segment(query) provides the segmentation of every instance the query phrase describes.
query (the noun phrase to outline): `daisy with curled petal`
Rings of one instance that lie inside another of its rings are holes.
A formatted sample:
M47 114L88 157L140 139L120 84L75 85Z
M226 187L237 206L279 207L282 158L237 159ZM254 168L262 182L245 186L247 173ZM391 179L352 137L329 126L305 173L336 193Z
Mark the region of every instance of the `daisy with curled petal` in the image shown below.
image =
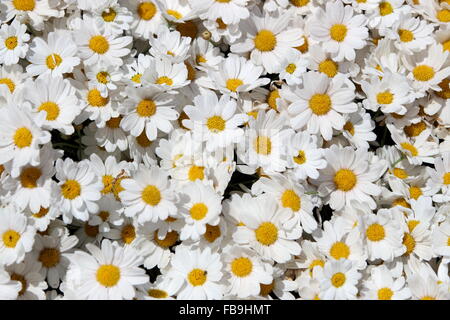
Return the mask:
M131 88L129 87L125 90L128 97L123 103L123 107L126 114L120 123L121 128L137 137L144 132L148 139L152 140L156 139L158 130L168 133L173 130L173 125L170 123L178 118L178 112L174 110L173 104L174 100L173 95L165 93L155 87L137 88Z
M12 168L11 170L14 175L23 166L27 164L34 165L38 165L40 160L39 146L45 144L50 141L50 133L41 129L38 122L33 121L31 114L26 110L20 109L15 106L10 106L1 109L3 110L0 120L0 126L2 129L0 132L0 164L11 162Z
M183 241L189 238L195 241L199 240L200 236L206 232L206 225L215 226L220 222L219 216L221 211L221 197L216 193L214 191L212 187L204 185L201 181L197 180L185 185L181 192L183 197L187 198L182 200L180 211L185 221L185 225L181 228L180 239Z
M3 300L13 300L17 299L18 295L21 290L22 286L21 282L11 279L9 273L5 271L3 267L0 267L0 299Z
M254 65L252 62L243 57L231 54L219 64L219 70L209 71L208 74L212 79L214 83L213 87L210 89L217 89L224 94L229 93L232 97L236 97L241 92L247 92L257 87L265 85L269 82L269 78L259 78L263 71L263 67Z
M409 81L402 75L386 72L385 72L382 78L376 76L372 76L369 81L362 81L361 86L367 98L362 102L365 108L372 111L376 111L380 108L383 113L395 113L401 115L405 114L407 110L406 105L413 102L414 98Z
M69 261L67 256L73 247L74 248L78 241L77 237L73 235L69 235L68 231L59 236L37 235L36 238L33 253L33 260L41 264L40 273L46 280L51 288L57 288L66 271Z
M398 227L401 217L395 216L399 214L389 209L379 209L377 214L369 213L365 214L358 225L359 229L368 252L368 260L373 261L379 259L389 262L405 253L406 249L402 242L403 238L403 230Z
M52 76L48 73L37 78L31 86L27 87L25 100L31 103L32 107L35 112L45 114L45 120L42 126L45 129L51 130L55 129L67 135L71 135L74 131L72 123L81 111L80 105L75 89L67 79L64 79L60 76Z
M191 46L191 56L195 62L195 67L201 70L206 71L209 69L217 70L218 64L222 61L223 57L221 52L219 48L215 47L211 42L206 40L202 38L195 38Z
M169 21L176 23L183 23L193 19L197 18L197 10L190 4L188 0L156 0L156 2L161 11L162 15Z
M70 34L70 33L63 31L50 32L47 36L47 41L39 37L34 37L30 46L30 49L27 54L27 59L31 64L27 66L26 70L31 75L40 75L44 74L59 75L72 72L73 68L80 63L80 59L77 55L77 47Z
M228 146L239 141L243 134L243 130L238 127L247 121L247 116L243 114L235 114L237 104L235 100L230 98L228 95L222 95L219 100L215 93L208 90L197 96L193 99L194 105L189 105L184 107L184 111L189 118L182 121L183 126L193 131L193 138L199 141L206 141L206 146L209 151Z
M22 262L26 253L31 251L33 247L34 239L36 232L35 228L31 225L27 225L27 217L20 213L16 212L15 208L11 207L0 208L1 213L0 218L0 264L3 265L9 265Z
M174 203L175 199L175 194L171 188L167 173L158 167L146 168L142 165L133 177L122 180L122 187L125 189L119 193L120 198L125 208L125 216L132 217L136 216L139 223L143 223L147 221L157 222L159 220L163 220L170 216L174 216L177 209Z
M291 136L290 142L287 146L287 150L288 158L287 156L288 168L291 168L294 174L297 179L304 180L308 178L317 179L319 175L318 169L322 169L326 167L326 162L323 158L322 149L318 147L318 141L317 136L309 134L308 132L297 132L296 134Z
M129 47L132 42L132 36L117 36L105 29L104 25L91 18L84 16L78 30L74 34L75 41L77 45L79 57L82 59L85 65L92 65L101 62L103 62L117 66L121 66L123 63L122 58L130 53Z
M355 97L355 90L346 83L344 76L337 76L331 79L325 75L317 72L308 72L303 75L303 87L286 87L281 90L280 96L291 102L288 108L288 112L291 116L290 121L292 128L297 129L301 129L306 126L308 132L316 135L319 131L325 140L329 140L332 138L333 128L341 131L345 123L344 119L341 113L351 113L357 111L357 105L353 101Z
M250 19L241 22L242 27L246 34L242 41L232 44L230 48L233 53L243 54L250 51L250 60L256 65L262 65L268 73L274 73L280 71L280 61L290 55L298 51L294 48L303 44L304 40L301 36L301 31L296 28L287 28L292 16L292 12L288 11L281 13L277 12L276 15L262 14L255 9Z
M219 253L212 253L209 247L202 249L198 248L194 250L185 246L178 246L171 261L171 267L166 275L170 280L169 287L177 290L177 299L204 300L217 300L223 297L224 286L221 282L223 275L222 270L222 264Z
M145 130L141 134L136 137L132 136L133 135L128 135L128 146L129 146L128 150L130 157L139 162L145 159L149 160L152 159L156 159L155 152L157 145L156 140L149 140L146 135Z
M156 58L161 59L165 59L173 63L179 63L184 61L188 57L188 53L190 46L191 39L188 37L182 37L180 33L176 30L172 31L166 26L161 26L158 30L154 37L149 37L149 42L151 47L149 51L150 55Z
M123 69L123 75L122 82L127 85L135 87L139 87L142 86L141 78L143 74L150 66L153 59L151 56L140 53L136 59L132 58L126 59L124 64L121 68Z
M363 110L365 109L360 107L358 111L354 113L350 114L345 114L344 117L345 122L342 133L347 140L353 145L357 148L369 149L369 142L375 141L377 137L375 133L373 132L375 128L375 122L371 119L371 115Z
M251 199L243 209L244 211L240 218L244 226L239 226L233 236L234 241L241 245L247 245L264 257L279 263L283 263L289 261L293 255L299 255L301 251L301 247L295 240L300 238L302 230L299 225L292 226L288 229L285 224L291 217L292 213L278 205L275 199L271 195L263 194Z
M389 269L384 265L373 267L370 271L370 278L369 278L363 282L363 288L361 293L363 298L369 300L409 300L411 296L411 290L406 286L406 282L404 276L395 277Z
M183 62L177 63L173 63L167 59L157 59L152 59L150 62L150 66L145 71L141 79L142 85L145 87L154 87L158 89L163 91L167 91L171 93L175 93L174 89L178 89L187 85L191 82L188 79L188 70L186 66Z
M105 30L114 34L120 35L124 31L130 30L130 24L133 20L132 14L128 10L126 7L120 5L117 0L105 0L99 5L95 5L90 12L94 19L104 24Z
M144 0L134 0L126 1L120 0L120 3L127 7L129 11L131 11L133 15L133 19L130 25L133 35L134 35L143 39L148 39L154 34L161 24L165 24L166 22L162 15L161 10L157 7L156 1Z
M317 227L317 223L314 218L312 211L314 207L309 196L305 192L305 188L300 184L293 181L295 181L292 176L288 174L284 175L279 173L269 175L269 177L262 177L252 185L251 192L256 195L263 193L269 194L277 200L280 207L285 208L291 212L293 218L285 224L288 227L295 225L301 226L305 232L312 233Z
M321 279L320 286L321 291L318 298L325 300L350 300L355 299L358 292L357 285L361 275L357 270L354 264L349 260L344 259L335 261L331 260L326 262L324 266L322 275L319 278Z
M17 300L45 300L46 298L44 290L48 289L48 285L46 281L44 276L39 273L40 268L40 264L32 259L31 256L27 256L25 260L20 263L13 264L5 268L5 269L10 275L11 280L18 281L21 285L21 290L19 291Z
M442 45L438 43L433 43L428 49L423 51L418 54L409 56L402 55L402 61L406 68L409 72L407 76L412 82L412 87L420 93L425 93L425 91L431 89L438 92L443 89L439 87L439 83L450 75L450 67L448 63L448 58L449 52L444 50Z
M353 16L353 10L351 6L344 6L340 0L335 2L327 2L325 10L318 8L309 26L310 35L312 39L323 43L324 50L333 54L336 61L341 61L345 59L352 62L356 58L355 49L361 49L365 46L368 35L368 29L366 28L367 18L363 15L357 15Z
M76 163L71 158L66 158L65 160L57 159L55 166L56 170L56 177L59 182L56 188L57 194L57 202L63 213L63 219L66 223L70 223L74 217L83 221L88 221L90 212L95 212L99 209L96 201L100 199L101 183L96 175L90 168L89 162L86 160Z
M191 4L199 13L200 18L204 20L212 20L221 19L224 23L229 24L237 24L240 20L244 20L249 17L250 13L247 7L248 0L188 0Z
M12 25L3 24L0 29L0 63L7 65L12 65L17 64L20 58L24 58L27 52L29 47L27 43L30 39L30 35L26 33L27 29L25 24L21 24L16 18L11 24Z
M164 274L159 275L153 283L148 282L143 285L137 286L137 297L136 295L137 300L173 300L176 293L174 289L169 287L170 281Z
M271 266L261 260L255 252L245 247L229 246L223 249L225 269L227 272L226 277L228 294L235 295L239 298L245 298L258 295L260 292L260 284L269 285L271 284L273 280Z
M350 205L351 200L366 203L372 210L376 208L376 204L373 197L381 194L381 189L378 185L374 184L386 170L386 162L380 159L375 160L369 158L367 151L363 149L355 150L351 147L341 148L333 144L330 148L324 150L324 155L328 164L326 168L321 170L321 174L315 182L319 187L317 191L325 196L326 202L330 205L332 209L339 210Z
M108 240L104 240L100 248L91 244L87 244L86 247L89 252L78 250L71 254L69 258L71 262L69 268L77 269L81 272L75 274L80 278L72 280L76 283L75 292L83 299L106 299L119 300L123 299L130 300L136 296L135 287L150 281L143 268L138 267L142 264L143 259L134 248L129 246L121 247L116 243L112 243Z
M24 214L29 217L29 223L35 227L39 231L43 232L47 229L51 221L52 221L59 217L61 213L55 205L51 205L47 208L41 207L38 210L34 212L30 210L25 209Z

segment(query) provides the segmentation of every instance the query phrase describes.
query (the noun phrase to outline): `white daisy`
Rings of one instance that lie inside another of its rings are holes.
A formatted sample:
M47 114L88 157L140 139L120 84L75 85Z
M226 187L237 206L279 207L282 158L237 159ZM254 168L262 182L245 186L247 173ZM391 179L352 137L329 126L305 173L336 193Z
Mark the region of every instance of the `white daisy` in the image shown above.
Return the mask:
M3 24L0 29L0 63L7 65L12 65L17 64L20 58L24 58L27 52L29 47L27 43L30 39L30 35L26 32L27 30L26 25L22 24L17 20L15 20L9 25Z

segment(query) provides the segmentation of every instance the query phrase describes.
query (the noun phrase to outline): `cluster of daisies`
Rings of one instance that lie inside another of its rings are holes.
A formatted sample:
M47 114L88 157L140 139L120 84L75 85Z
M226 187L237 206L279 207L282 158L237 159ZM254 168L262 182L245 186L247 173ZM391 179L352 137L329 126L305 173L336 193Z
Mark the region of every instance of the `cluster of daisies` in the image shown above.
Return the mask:
M0 299L336 299L427 300L450 299L450 101L450 0L0 0Z

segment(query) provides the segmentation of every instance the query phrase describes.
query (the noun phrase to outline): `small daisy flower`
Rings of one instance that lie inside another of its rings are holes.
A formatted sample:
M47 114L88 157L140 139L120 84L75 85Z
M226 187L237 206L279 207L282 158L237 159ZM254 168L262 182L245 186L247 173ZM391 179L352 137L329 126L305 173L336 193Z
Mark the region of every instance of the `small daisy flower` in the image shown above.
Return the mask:
M377 8L373 9L368 12L369 26L371 28L379 28L377 29L387 28L391 27L400 17L401 14L407 14L411 11L411 7L407 5L404 5L404 0L389 0L385 1L384 0L380 1L368 1L372 3L377 3Z
M191 40L189 37L182 37L178 31L170 31L167 27L163 26L158 30L155 36L150 38L149 41L151 47L149 51L150 55L156 58L161 59L166 59L173 63L179 63L184 61L187 57Z
M124 31L130 30L130 23L134 20L131 14L126 7L120 5L118 0L104 0L100 5L96 5L91 12L95 20L99 21L99 22L104 24L105 30L114 34L120 35Z
M94 83L96 88L101 92L101 96L105 97L108 95L108 91L113 91L118 88L117 84L123 77L121 71L114 66L101 64L95 64L97 65L86 66L85 73L90 82Z
M190 3L198 10L200 18L203 19L213 20L220 19L227 24L233 24L237 23L241 20L247 19L250 15L247 5L248 0L233 0L225 1L205 0L201 0L195 1L189 0Z
M19 281L11 279L11 277L8 272L7 272L2 268L4 267L0 267L0 299L3 300L13 300L17 299L18 295L22 288L22 284Z
M375 141L377 137L373 131L376 127L375 122L371 119L371 115L363 110L361 107L357 112L350 114L343 115L346 121L343 128L343 134L346 139L353 145L357 148L365 149L369 149L369 142Z
M390 271L386 266L382 265L371 270L370 278L363 282L364 287L362 290L364 299L375 300L407 300L411 297L411 293L409 289L405 284L406 284L405 278L401 276L395 279Z
M131 0L129 1L121 1L128 9L133 15L133 19L130 25L132 31L134 35L143 39L149 39L152 34L156 32L160 25L165 23L162 14L155 1L139 0Z
M356 269L350 260L341 259L343 260L331 261L326 262L323 269L323 277L320 284L321 291L319 295L320 299L330 300L346 300L355 299L358 291L356 287L361 276Z
M185 64L181 62L179 63L173 63L166 59L152 59L149 66L143 74L141 79L143 86L148 87L154 87L160 90L164 91L168 91L170 94L175 92L172 90L178 89L185 86L189 84L190 80L188 80L188 70Z
M3 24L0 29L0 63L7 65L12 65L17 64L20 58L24 58L27 52L29 47L27 43L30 39L30 35L26 32L27 30L26 25L22 24L17 20L14 20L11 25Z
M442 154L442 157L436 157L434 162L435 170L430 168L426 168L431 178L429 181L429 186L434 187L441 188L442 194L436 195L433 198L434 201L443 202L450 200L450 152L446 152Z
M10 275L11 280L17 281L21 284L21 288L18 294L18 300L46 300L45 291L48 287L44 277L39 272L40 268L40 264L32 259L28 256L25 260L20 263L15 264L9 266L5 268Z

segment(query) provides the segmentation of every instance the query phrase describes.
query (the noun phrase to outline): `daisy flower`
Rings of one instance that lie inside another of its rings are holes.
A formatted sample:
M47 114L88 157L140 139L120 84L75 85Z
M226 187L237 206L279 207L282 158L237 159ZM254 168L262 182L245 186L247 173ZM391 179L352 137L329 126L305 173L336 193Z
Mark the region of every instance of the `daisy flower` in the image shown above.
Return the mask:
M78 270L78 279L72 279L77 285L75 289L77 294L83 299L106 299L119 300L123 299L130 300L136 296L135 287L148 282L149 278L145 273L145 270L139 267L142 263L143 259L134 248L128 246L120 247L116 243L112 243L108 240L104 240L100 248L88 243L86 247L89 253L78 250L69 256L70 262L70 268L74 268Z
M176 288L178 299L203 300L215 300L223 298L224 287L221 281L223 274L221 270L223 265L221 261L219 253L212 253L209 248L191 250L190 248L183 246L178 246L171 261L171 267L166 276L171 279L169 287Z
M0 29L0 63L7 65L12 65L17 64L20 58L24 58L27 52L29 47L27 43L30 39L30 35L26 32L27 30L26 25L22 24L16 19L9 25L3 24Z
M430 186L433 187L440 188L443 194L435 195L433 198L434 201L443 202L450 200L450 152L442 153L442 157L436 157L434 163L435 169L430 168L426 167L431 179L428 181Z
M212 43L202 38L196 38L193 42L191 46L191 55L194 60L195 58L195 65L198 69L206 71L209 69L217 70L218 64L222 61L223 57L221 53L219 48L215 47Z
M450 237L450 224L447 220L445 222L441 224L433 230L432 237L433 245L435 254L443 257L448 258L450 257L450 246L448 245Z
M118 88L117 84L123 77L121 70L114 66L102 63L100 64L86 66L85 72L88 79L91 83L95 84L95 86L100 92L101 96L105 97L108 96L108 91L113 91Z
M171 121L178 119L178 113L174 109L174 100L172 95L163 92L153 87L146 88L126 88L128 98L123 102L123 108L126 114L120 123L121 128L137 137L144 132L148 139L152 140L156 140L158 129L168 134L173 128Z
M239 139L243 134L243 129L237 128L246 122L247 116L243 114L235 114L237 105L235 100L230 98L228 95L222 95L219 100L213 91L204 91L201 96L194 97L194 105L189 105L184 107L184 111L189 118L182 121L183 125L187 128L193 130L193 138L199 141L206 141L206 146L209 151L228 146L239 141Z
M362 149L354 151L352 147L339 148L334 144L330 148L323 151L328 164L326 168L321 171L321 176L314 182L319 185L318 189L319 193L325 195L328 200L327 201L333 209L338 210L350 205L351 200L365 203L372 209L376 209L376 203L372 197L377 196L381 194L381 188L373 183L379 179L386 169L385 161L380 159L376 162L369 159L369 155L366 150Z
M88 221L90 212L96 212L98 208L96 201L100 199L101 193L102 185L94 171L90 169L90 165L88 161L75 162L69 158L64 159L66 160L57 159L55 166L56 170L56 177L59 182L56 188L58 203L63 213L63 218L66 223L70 223L74 217L83 221Z
M303 88L297 87L293 88L287 87L279 93L282 97L291 102L288 109L289 116L291 114L290 123L293 129L301 129L306 126L307 131L312 134L316 134L320 131L322 137L326 140L331 140L333 129L341 130L345 124L344 119L341 113L351 113L357 111L357 105L353 102L355 95L354 89L348 86L345 82L343 77L335 77L331 79L325 75L317 72L308 72L303 75Z
M191 40L189 37L182 37L178 31L170 31L168 27L162 26L158 31L155 36L150 38L149 41L151 47L149 51L150 55L156 58L162 59L166 59L172 63L178 63L182 62L187 58Z
M33 226L27 224L27 218L22 214L17 212L11 207L7 207L5 208L0 208L1 213L0 218L1 223L0 224L0 264L5 265L9 265L22 262L26 253L32 251L36 231Z
M343 134L346 139L353 145L357 148L365 149L369 149L369 142L375 141L377 137L373 131L376 127L375 122L371 119L371 115L363 110L361 107L357 112L350 114L343 115L346 121L343 128Z
M381 265L381 266L371 269L370 278L363 282L364 287L362 290L362 295L364 299L375 300L406 300L410 299L411 295L409 288L405 285L406 283L405 278L401 276L394 278L392 273L385 265Z
M357 15L353 16L353 10L351 6L344 6L341 1L327 2L325 11L319 7L309 25L310 37L315 40L323 43L324 50L334 54L336 61L341 61L345 59L351 61L355 60L355 49L362 49L365 45L368 34L368 30L365 26L367 22L364 15Z
M196 180L196 182L192 182L185 185L182 191L182 194L187 197L186 202L181 205L180 211L185 221L185 225L181 228L180 238L182 241L189 238L193 240L199 240L200 236L206 232L206 225L215 226L219 223L219 215L221 211L221 198L210 186L206 186L200 181Z
M380 29L387 28L391 27L395 22L399 20L401 14L407 14L411 12L411 7L407 5L404 5L404 0L389 0L385 1L383 0L381 1L369 1L373 3L377 3L378 8L369 11L368 14L369 24L368 24L370 28L376 28Z
M20 263L15 264L9 266L5 268L10 275L11 280L17 281L21 284L21 288L18 294L18 300L46 300L45 291L48 287L44 277L39 273L40 264L34 261L28 256L25 260Z
M18 295L21 290L22 286L21 282L11 279L11 277L8 272L7 272L2 268L4 267L0 267L0 299L3 300L13 300L17 299Z
M126 1L120 0L120 3L127 7L129 11L131 11L133 15L133 19L130 25L132 31L134 35L143 39L149 39L152 34L156 32L160 25L165 23L162 14L155 1L138 0L134 0Z
M224 0L220 1L210 0L189 0L189 1L199 13L200 18L203 19L213 20L220 19L227 24L233 24L237 23L241 20L247 19L250 15L247 5L248 0Z
M280 75L280 80L285 80L288 85L296 85L300 84L302 80L301 75L306 72L306 68L308 65L308 60L304 59L298 51L295 51L295 53L288 54L281 64Z
M123 71L123 75L122 80L126 85L130 85L134 87L139 87L142 85L141 80L143 74L150 66L153 60L151 56L140 53L136 59L127 59L122 67Z
M145 284L141 285L137 287L137 300L174 300L174 296L177 292L169 286L171 281L164 275L157 276L157 279L152 283L149 282Z
M246 32L246 36L243 41L234 43L230 48L232 52L241 54L250 52L250 60L256 65L262 65L268 73L278 72L280 68L280 60L287 57L289 54L293 55L298 51L294 48L303 44L304 41L299 30L295 28L287 28L292 16L290 10L283 14L278 14L273 16L267 13L263 14L255 11L251 18L242 23L242 29Z
M141 166L135 175L131 178L122 180L122 187L125 189L119 193L122 202L125 208L124 212L126 216L131 217L136 216L139 223L150 221L155 222L166 219L170 216L174 216L177 209L174 203L175 199L175 195L170 185L171 183L168 178L168 174L163 170L157 167L148 168Z
M260 195L256 198L252 198L244 209L245 213L242 214L241 219L243 226L239 226L237 230L233 235L234 241L241 245L248 245L259 254L264 257L279 263L287 262L293 255L298 255L301 251L301 247L296 241L301 235L301 228L296 224L288 230L284 224L292 215L288 210L281 208L270 195Z
M321 291L319 295L320 299L330 300L346 300L355 299L358 292L357 285L361 275L354 266L351 261L344 259L340 260L334 261L331 260L325 263L323 270L323 274L321 278L320 287Z
M188 70L185 64L181 62L179 63L173 63L166 59L153 59L150 61L150 65L143 74L141 79L143 86L148 87L155 87L163 91L167 91L171 93L176 92L172 90L178 89L185 86L189 84L190 80L188 80Z
M193 19L197 18L197 10L193 8L193 6L186 0L156 0L157 3L164 17L168 20L175 23L183 23Z
M106 31L115 34L120 35L124 31L130 30L130 24L133 20L132 14L128 10L126 7L120 5L118 0L106 0L97 5L90 11L95 20L96 20L104 25Z

